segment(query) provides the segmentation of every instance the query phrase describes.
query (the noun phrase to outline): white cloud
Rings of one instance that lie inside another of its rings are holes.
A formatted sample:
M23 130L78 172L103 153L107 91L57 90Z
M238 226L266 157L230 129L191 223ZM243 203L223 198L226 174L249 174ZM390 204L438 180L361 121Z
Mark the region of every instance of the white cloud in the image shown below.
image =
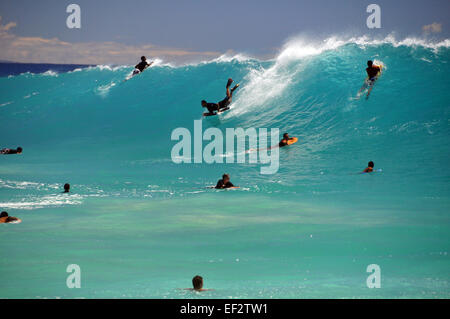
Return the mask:
M17 25L14 21L3 25L0 18L0 60L7 60L20 62L37 63L62 63L85 64L132 64L143 55L150 57L157 57L174 62L178 62L215 57L219 56L220 52L200 52L174 48L166 48L150 44L136 45L127 45L117 42L84 42L76 43L66 42L56 38L26 37L18 36L8 31Z
M429 33L438 33L442 32L442 24L440 23L433 22L433 23L428 25L424 25L422 28L423 32L428 34Z

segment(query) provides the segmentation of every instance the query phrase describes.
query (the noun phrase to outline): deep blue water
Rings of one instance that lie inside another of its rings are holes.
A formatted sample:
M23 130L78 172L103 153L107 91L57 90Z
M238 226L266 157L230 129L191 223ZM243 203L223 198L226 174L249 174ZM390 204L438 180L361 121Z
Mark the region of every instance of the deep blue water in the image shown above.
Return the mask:
M0 62L0 77L15 75L19 75L28 72L36 74L48 72L62 73L72 71L76 69L89 67L89 65L71 64L47 64L25 63L14 63Z

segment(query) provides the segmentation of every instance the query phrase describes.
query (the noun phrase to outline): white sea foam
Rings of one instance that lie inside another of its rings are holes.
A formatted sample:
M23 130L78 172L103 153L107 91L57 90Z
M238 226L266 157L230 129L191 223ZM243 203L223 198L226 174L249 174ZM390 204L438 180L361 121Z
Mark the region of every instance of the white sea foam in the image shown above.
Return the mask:
M40 208L49 207L53 207L67 205L77 205L82 203L82 196L80 195L55 194L41 197L34 196L28 197L16 202L0 202L0 207L7 209L23 209L30 210Z
M58 75L58 73L52 70L49 70L41 74L44 76L52 76L57 77Z
M151 61L153 61L152 67L158 66L159 67L169 67L173 68L177 67L173 64L169 62L166 62L159 58L155 58L150 60Z
M265 61L278 61L276 62L297 60L308 56L317 55L329 50L334 50L348 44L355 44L362 47L369 46L376 46L385 44L389 44L395 47L405 46L410 47L422 47L437 50L441 48L450 48L450 39L446 39L441 41L435 41L413 37L409 37L398 41L392 33L384 38L374 39L368 36L352 37L331 36L323 40L312 40L305 37L294 37L289 39L275 58L265 59ZM153 67L170 67L174 68L179 67L194 66L212 63L227 63L235 61L240 63L250 61L261 61L260 59L243 53L233 53L227 52L215 58L198 62L192 62L180 64L175 64L157 57L148 60L154 61ZM85 70L97 69L102 70L116 71L125 68L131 68L133 65L121 65L117 66L105 65L96 65L98 66L85 68Z
M98 87L96 91L100 96L105 97L107 96L111 88L113 88L117 84L113 81L108 84L104 85Z
M49 184L33 182L25 181L19 181L1 180L0 178L0 189L2 188L17 189L25 189L46 190L52 190L59 189L61 185L57 184Z
M86 69L84 70L92 70L109 71L115 71L128 68L131 66L127 65L96 65L98 66L84 68Z
M425 39L410 37L398 41L392 33L384 38L374 39L368 36L352 37L344 37L332 36L322 40L313 40L300 36L290 38L285 44L278 55L273 59L268 59L279 63L302 59L308 56L317 55L330 50L334 50L348 44L355 44L362 47L369 46L375 46L387 44L397 47L403 46L412 47L422 47L437 50L441 48L450 48L450 39L446 39L441 41L433 41ZM233 61L244 62L250 60L255 60L257 58L238 53L233 55L229 54L224 54L214 59L200 62L202 63L232 62Z
M240 62L244 62L252 60L254 60L256 59L252 57L247 55L238 53L239 54L232 54L226 53L212 60L208 61L204 61L204 62L209 63L213 62L220 63L227 63L235 61Z

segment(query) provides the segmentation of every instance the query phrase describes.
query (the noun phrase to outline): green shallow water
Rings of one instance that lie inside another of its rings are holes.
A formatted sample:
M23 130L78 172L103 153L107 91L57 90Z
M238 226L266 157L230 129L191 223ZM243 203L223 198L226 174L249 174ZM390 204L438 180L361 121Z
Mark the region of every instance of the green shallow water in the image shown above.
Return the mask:
M419 220L410 220L407 212L397 214L387 211L374 213L363 206L352 213L345 209L328 206L312 206L287 199L282 200L260 195L243 195L237 192L222 192L184 199L151 201L124 199L88 199L81 205L61 208L48 208L37 211L24 211L20 216L27 221L16 225L2 225L0 245L3 253L8 255L0 261L2 289L0 297L5 298L200 298L422 298L449 297L448 275L449 257L446 252L448 225L425 225ZM66 285L66 266L77 263L82 269L82 289L68 289ZM366 266L374 263L381 266L382 289L370 289L366 287ZM204 277L206 287L216 290L199 294L177 289L191 286L190 279L197 273Z

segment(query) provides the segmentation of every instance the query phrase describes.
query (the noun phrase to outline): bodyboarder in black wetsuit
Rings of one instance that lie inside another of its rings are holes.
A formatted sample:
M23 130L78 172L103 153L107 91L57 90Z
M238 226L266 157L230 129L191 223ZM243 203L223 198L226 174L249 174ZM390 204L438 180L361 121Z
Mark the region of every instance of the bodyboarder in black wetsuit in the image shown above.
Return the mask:
M210 115L214 115L217 113L215 112L224 111L231 104L232 100L232 95L235 89L236 90L239 86L239 84L235 85L230 91L230 87L233 81L231 78L229 78L226 87L226 97L221 101L217 103L209 103L204 100L201 101L201 103L202 107L206 107L208 110L210 112L205 114Z

